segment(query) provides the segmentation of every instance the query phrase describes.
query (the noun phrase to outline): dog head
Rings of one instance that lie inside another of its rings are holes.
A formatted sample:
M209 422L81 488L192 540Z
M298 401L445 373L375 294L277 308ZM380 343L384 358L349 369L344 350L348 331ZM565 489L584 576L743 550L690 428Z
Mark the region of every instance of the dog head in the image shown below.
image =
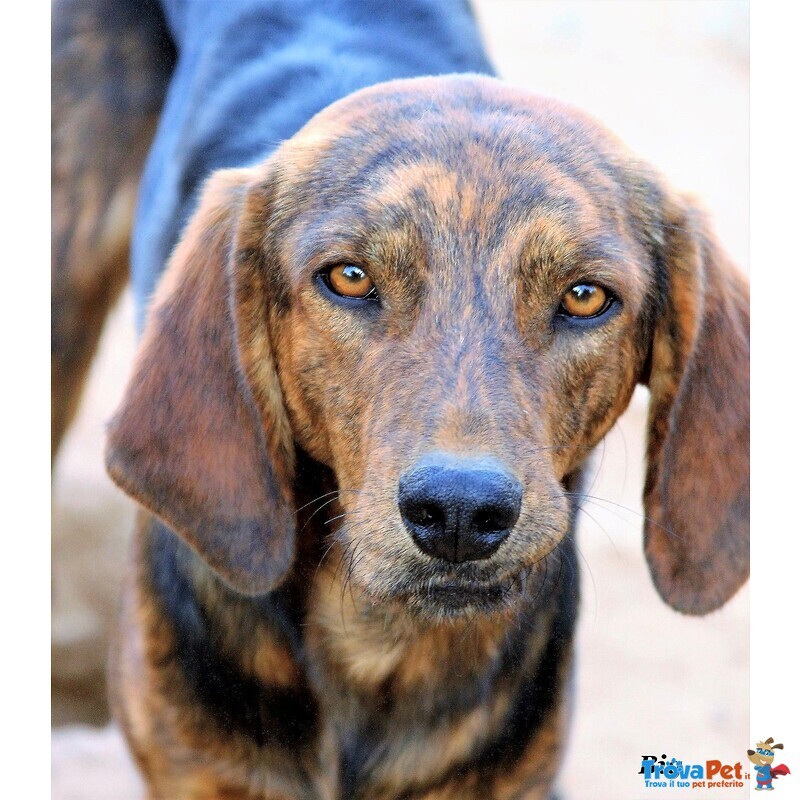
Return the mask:
M596 123L578 112L482 77L396 81L357 93L322 112L259 167L214 174L168 268L149 318L132 380L109 432L108 467L115 481L184 537L235 589L256 594L275 588L292 564L295 543L294 460L298 446L334 472L344 517L335 535L352 554L352 583L374 603L394 603L434 617L493 610L507 602L520 578L557 546L570 527L569 480L625 408L638 382L651 389L644 547L655 584L667 603L687 613L705 613L729 599L748 574L748 295L746 285L715 243L700 213Z
M763 766L772 764L775 756L775 750L785 748L782 743L775 744L773 738L771 737L763 742L757 742L757 750L748 750L747 752L749 761L757 766Z

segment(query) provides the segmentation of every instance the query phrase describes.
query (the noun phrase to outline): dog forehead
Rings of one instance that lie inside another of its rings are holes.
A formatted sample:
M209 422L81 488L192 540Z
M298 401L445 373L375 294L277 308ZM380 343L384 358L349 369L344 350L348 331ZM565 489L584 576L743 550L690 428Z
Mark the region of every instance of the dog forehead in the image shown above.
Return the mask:
M630 215L627 179L630 163L620 142L580 111L484 77L451 77L395 81L360 91L324 110L279 150L271 161L272 232L276 233L282 259L297 275L335 249L341 258L376 253L380 262L395 261L393 254L423 251L451 273L453 265L514 260L518 265L561 264L567 267L586 261L630 264L639 255Z
M516 174L529 173L547 163L579 181L611 175L624 150L616 138L586 114L558 102L483 76L449 76L392 81L358 91L323 110L281 148L279 159L286 174L324 188L332 176L351 181L354 187L383 169L421 163L441 165L454 174L506 181Z

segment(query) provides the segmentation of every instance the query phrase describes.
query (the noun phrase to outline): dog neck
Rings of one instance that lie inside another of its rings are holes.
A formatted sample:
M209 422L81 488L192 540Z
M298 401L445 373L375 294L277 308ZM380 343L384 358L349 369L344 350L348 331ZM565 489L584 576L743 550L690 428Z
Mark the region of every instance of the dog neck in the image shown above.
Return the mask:
M438 693L453 674L465 679L484 680L496 670L514 632L522 627L535 610L546 616L550 614L550 608L535 609L533 588L527 591L513 608L494 615L474 615L440 621L424 620L397 606L375 603L346 580L345 571L337 566L342 559L334 545L313 580L308 606L308 644L314 654L336 670L346 684L370 693L389 681L395 694L419 697L427 686L436 685Z
M557 732L564 723L562 697L568 677L577 601L572 534L562 543L557 565L532 579L512 612L440 624L424 624L403 612L376 605L345 583L333 549L320 563L320 542L307 527L295 567L279 589L264 597L248 598L231 591L175 534L153 520L144 535L149 567L144 576L158 601L157 614L171 629L171 643L159 661L173 675L174 691L186 692L208 712L208 723L262 746L274 744L300 754L327 774L338 774L341 796L355 796L356 787L370 786L380 792L444 781L464 761L487 760L487 765L530 763L525 751L545 736L548 763L542 769L554 771L558 761Z

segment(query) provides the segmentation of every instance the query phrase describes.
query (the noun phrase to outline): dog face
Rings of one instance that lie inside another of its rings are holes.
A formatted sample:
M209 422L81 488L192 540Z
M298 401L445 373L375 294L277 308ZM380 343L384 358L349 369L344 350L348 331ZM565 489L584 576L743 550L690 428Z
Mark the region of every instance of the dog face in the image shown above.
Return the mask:
M756 751L748 750L748 759L757 766L765 766L773 763L774 759L774 751L768 749L760 748Z
M747 752L749 761L759 767L773 764L775 754L775 750L783 749L784 745L781 743L774 743L774 739L772 737L762 742L757 742L757 750L748 750Z
M481 77L397 81L355 94L319 115L259 168L215 175L169 267L150 319L133 380L110 433L109 470L121 486L174 527L236 588L249 592L269 591L290 567L294 551L294 451L298 446L334 472L343 520L334 535L350 557L349 580L374 603L394 605L429 620L501 610L512 604L526 576L569 532L571 499L565 485L624 409L637 382L648 383L652 396L648 453L646 551L656 585L670 604L700 614L723 603L747 577L748 519L747 292L707 234L697 213L598 125L576 112Z
M355 99L321 116L276 156L259 204L250 207L247 218L282 220L270 258L285 282L286 311L275 316L273 352L292 429L301 446L334 470L346 520L337 534L355 557L350 580L376 601L399 599L420 610L463 612L512 596L521 576L555 547L567 530L570 516L562 482L604 434L627 403L647 354L643 310L652 276L646 252L630 226L624 190L602 172L603 146L591 130L566 135L562 150L545 141L554 134L511 110L471 109L462 95L431 112L428 96L403 91ZM606 301L579 300L573 287L606 295ZM258 251L259 228L245 249ZM579 165L571 152L592 153ZM486 520L449 519L471 514Z

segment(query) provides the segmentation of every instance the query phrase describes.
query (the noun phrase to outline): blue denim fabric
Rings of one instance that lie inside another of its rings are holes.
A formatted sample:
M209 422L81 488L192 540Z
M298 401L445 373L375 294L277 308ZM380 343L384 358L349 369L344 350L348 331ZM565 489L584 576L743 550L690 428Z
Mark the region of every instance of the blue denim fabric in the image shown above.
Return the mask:
M132 277L140 329L148 301L166 261L194 207L203 180L217 168L248 165L265 158L276 145L299 130L316 112L355 90L389 79L459 72L493 73L467 0L162 0L162 6L179 55L140 188L131 253Z

